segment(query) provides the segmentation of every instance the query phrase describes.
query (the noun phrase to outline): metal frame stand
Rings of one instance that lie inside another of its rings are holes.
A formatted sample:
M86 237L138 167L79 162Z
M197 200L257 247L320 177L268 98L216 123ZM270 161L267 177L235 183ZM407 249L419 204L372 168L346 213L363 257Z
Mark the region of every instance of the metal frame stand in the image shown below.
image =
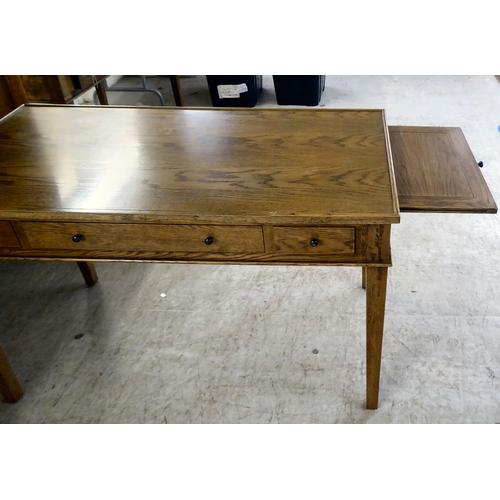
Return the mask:
M109 87L106 80L103 81L103 84L105 92L151 92L155 94L159 97L161 105L165 107L165 102L163 96L158 90L147 87L146 78L144 75L139 75L142 83L142 87L115 87L113 88ZM96 93L94 93L93 100L95 105L100 104Z

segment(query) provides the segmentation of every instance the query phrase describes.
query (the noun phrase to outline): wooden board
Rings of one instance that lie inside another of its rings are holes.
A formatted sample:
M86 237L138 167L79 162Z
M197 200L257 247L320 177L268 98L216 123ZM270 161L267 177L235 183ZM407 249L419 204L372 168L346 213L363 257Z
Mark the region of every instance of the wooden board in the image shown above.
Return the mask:
M400 209L401 211L420 212L492 213L497 213L497 207L476 160L473 155L460 128L438 127L418 127L390 126L389 131Z
M0 193L0 218L7 220L40 220L108 222L139 222L245 224L383 224L400 222L384 110L290 109L180 109L28 105L0 122L0 175L4 184Z

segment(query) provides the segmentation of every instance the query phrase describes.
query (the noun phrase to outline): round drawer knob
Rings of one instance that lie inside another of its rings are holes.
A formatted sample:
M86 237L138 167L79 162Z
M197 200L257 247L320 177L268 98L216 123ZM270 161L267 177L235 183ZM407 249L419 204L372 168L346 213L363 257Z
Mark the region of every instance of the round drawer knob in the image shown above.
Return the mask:
M213 242L213 238L210 236L208 236L205 240L205 244L207 245L211 245Z
M319 243L318 239L314 238L312 240L311 238L310 245L313 247L317 247Z
M83 235L81 234L77 234L72 237L72 241L76 243L80 242L83 239Z

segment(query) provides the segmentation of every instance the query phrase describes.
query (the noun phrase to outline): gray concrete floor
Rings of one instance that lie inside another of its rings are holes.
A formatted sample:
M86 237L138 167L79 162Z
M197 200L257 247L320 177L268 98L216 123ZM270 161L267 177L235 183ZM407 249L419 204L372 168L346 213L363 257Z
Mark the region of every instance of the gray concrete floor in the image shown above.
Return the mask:
M500 302L497 295L500 281L499 215L402 214L400 225L393 226L393 264L389 276L379 410L365 410L364 293L360 286L360 268L238 266L96 263L100 281L94 288L86 289L75 263L0 261L0 342L10 358L26 394L17 404L0 403L0 423L487 423L500 422ZM483 173L496 200L500 203L500 84L494 76L328 76L321 106L336 108L385 108L390 125L460 126L478 160L484 161ZM205 77L182 77L182 84L188 106L211 106ZM158 105L158 97L151 95L110 93L111 104ZM264 76L264 90L257 107L277 107L271 77ZM167 104L174 105L168 78L149 78L148 83L164 92ZM117 85L130 85L135 77L126 77Z

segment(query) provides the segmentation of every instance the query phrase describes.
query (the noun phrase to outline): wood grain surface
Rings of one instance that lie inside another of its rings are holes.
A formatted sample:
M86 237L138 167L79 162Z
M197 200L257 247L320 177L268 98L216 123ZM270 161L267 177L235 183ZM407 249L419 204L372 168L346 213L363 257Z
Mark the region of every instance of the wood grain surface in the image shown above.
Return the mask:
M10 222L8 221L0 221L0 247L22 247L18 239Z
M386 295L388 268L368 267L366 269L366 375L367 409L377 409L378 405L380 374L382 350Z
M400 211L428 212L497 213L497 206L461 129L445 127L416 127L390 126L389 130L397 187L400 207Z
M335 228L313 227L304 228L298 227L274 227L274 234L275 252L279 254L296 254L294 253L318 255L319 254L355 254L355 228ZM317 246L312 246L310 242L314 239L317 240Z
M12 225L22 247L0 247L0 258L36 258L58 260L107 260L185 262L223 262L243 264L254 263L274 265L284 263L335 265L358 265L391 266L390 237L390 225L371 225L347 227L319 227L243 226L128 224L86 223L60 223L13 221ZM213 238L212 244L207 246L204 239L209 235ZM309 244L313 238L318 238L318 244L315 248ZM83 237L76 243L71 238L78 233Z
M399 221L392 169L387 151L388 145L384 114L382 110L339 110L171 109L28 105L0 122L0 218L35 220L87 220L91 214L93 221L124 219L186 223L206 221L231 224L252 223L319 224L354 223L391 223Z
M228 252L247 252L251 253L264 252L263 232L261 226L233 226L134 224L78 223L21 222L22 227L31 247L38 249L64 249L77 251L94 250L133 251L194 252ZM81 239L77 243L72 239L74 235L79 235ZM206 245L206 238L212 238L212 243Z

